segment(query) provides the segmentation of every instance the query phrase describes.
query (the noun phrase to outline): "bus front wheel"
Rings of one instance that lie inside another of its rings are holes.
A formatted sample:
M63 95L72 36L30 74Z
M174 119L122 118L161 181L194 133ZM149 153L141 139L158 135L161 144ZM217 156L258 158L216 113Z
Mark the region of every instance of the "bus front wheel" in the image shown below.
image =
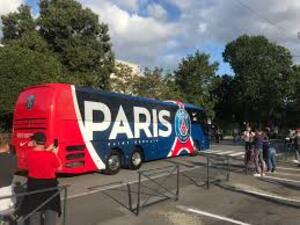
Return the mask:
M129 168L133 170L136 170L140 168L142 164L143 159L143 155L142 150L138 149L134 149L136 150L133 150L132 155L131 153Z
M116 150L112 150L111 154L109 156L106 161L106 165L105 174L112 175L117 174L121 168L122 160L121 154L117 151Z

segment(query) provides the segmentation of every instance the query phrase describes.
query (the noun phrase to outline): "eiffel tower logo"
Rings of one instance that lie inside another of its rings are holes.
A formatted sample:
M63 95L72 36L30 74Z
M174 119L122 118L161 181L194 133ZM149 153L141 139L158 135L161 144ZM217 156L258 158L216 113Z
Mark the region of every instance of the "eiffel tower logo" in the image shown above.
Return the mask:
M180 127L180 131L183 136L186 136L188 132L188 127L187 129L186 123L183 119Z

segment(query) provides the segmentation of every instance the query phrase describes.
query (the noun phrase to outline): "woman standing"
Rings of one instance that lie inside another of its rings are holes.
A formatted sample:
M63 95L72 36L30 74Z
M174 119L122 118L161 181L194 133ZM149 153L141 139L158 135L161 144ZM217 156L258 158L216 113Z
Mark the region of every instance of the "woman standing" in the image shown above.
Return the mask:
M39 132L32 135L32 151L29 152L27 156L28 174L27 187L27 191L29 192L52 188L54 189L54 190L28 195L25 197L23 201L21 213L25 216L31 213L36 209L46 202L48 202L29 217L29 225L38 225L42 224L42 218L44 218L44 225L56 225L57 214L59 216L61 212L60 196L58 191L54 188L58 188L58 182L56 176L56 171L61 165L59 158L57 156L58 148L52 145L47 148L45 146L46 141L46 137L44 133Z

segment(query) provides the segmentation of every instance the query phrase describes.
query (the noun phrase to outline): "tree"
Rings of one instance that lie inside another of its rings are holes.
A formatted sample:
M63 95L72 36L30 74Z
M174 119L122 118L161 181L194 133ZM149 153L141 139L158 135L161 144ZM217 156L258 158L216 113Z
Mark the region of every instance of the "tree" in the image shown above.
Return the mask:
M231 66L235 73L237 100L239 105L244 108L242 117L246 120L259 123L266 122L269 120L279 120L282 114L284 107L284 100L289 93L293 81L291 68L292 64L292 57L288 49L271 42L263 36L254 36L242 35L234 41L227 44L223 53L224 61L230 63Z
M70 73L76 73L79 77L82 73L84 78L88 73L90 77L90 80L96 83L91 84L89 80L87 83L92 86L107 89L109 88L109 75L113 72L114 62L114 56L111 47L110 38L108 34L108 26L104 23L99 24L98 16L86 7L84 10L80 3L73 0L41 0L40 9L41 9L38 21L40 35L48 42L50 48L60 59L62 63Z
M1 107L0 111L1 125L7 129L11 127L10 121L8 121L12 116L15 101L20 92L26 87L38 84L57 81L69 81L62 77L63 72L63 68L60 62L53 56L17 46L10 46L1 48L0 49L0 96L0 103Z
M162 86L161 94L161 98L165 100L181 100L184 98L183 94L180 89L176 84L176 80L174 74L170 73L168 73L164 75L161 80L162 83L161 88Z
M121 63L116 63L115 66L113 73L111 75L111 82L110 80L112 90L123 94L132 94L135 92L134 89L135 83L139 78L140 74L137 73L133 71L133 69L129 66L125 64Z
M8 13L10 14L1 16L2 23L3 25L2 29L3 33L2 41L5 45L8 41L15 40L21 37L23 33L31 31L34 31L36 24L34 20L31 15L30 8L30 7L25 5L21 5L17 10L16 12Z
M163 90L162 83L163 69L156 67L156 68L152 70L148 68L145 68L144 75L142 76L136 77L133 87L133 94L136 95L152 98L161 99L162 95L162 88Z
M175 82L183 96L183 100L206 108L209 116L213 117L214 115L213 109L215 102L210 93L213 89L214 85L215 74L218 67L218 62L210 63L209 60L209 55L198 51L193 55L189 55L185 58L183 58L174 74L175 78Z
M215 87L211 92L215 99L217 99L216 103L214 107L214 112L215 110L217 120L221 121L221 123L230 123L235 122L236 114L238 115L238 109L236 105L235 83L235 80L233 76L227 75L226 74L222 76L219 76L216 78Z
M300 116L299 118L300 110L300 67L299 65L295 65L292 67L293 71L294 85L290 87L291 93L290 91L290 95L288 95L284 101L285 105L285 108L283 116L282 115L283 119L284 124L282 124L286 127L293 128L299 128L300 122Z

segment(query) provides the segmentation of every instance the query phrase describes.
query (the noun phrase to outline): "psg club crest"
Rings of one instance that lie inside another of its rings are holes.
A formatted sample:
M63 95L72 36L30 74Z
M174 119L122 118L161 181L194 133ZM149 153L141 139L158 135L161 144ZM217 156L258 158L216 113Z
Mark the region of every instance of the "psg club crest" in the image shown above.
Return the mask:
M190 136L191 130L191 121L189 115L185 109L178 109L175 116L175 129L176 135L181 142L184 143L187 141Z
M26 102L26 107L28 110L32 109L33 106L35 101L35 96L33 95L31 95L27 97Z
M180 102L175 102L178 106L179 108L176 113L175 116L175 129L176 137L173 144L171 149L168 155L168 157L172 157L180 155L183 151L187 152L188 154L192 154L194 150L193 145L193 141L191 137L191 122L190 117L188 113L184 108L184 104Z

